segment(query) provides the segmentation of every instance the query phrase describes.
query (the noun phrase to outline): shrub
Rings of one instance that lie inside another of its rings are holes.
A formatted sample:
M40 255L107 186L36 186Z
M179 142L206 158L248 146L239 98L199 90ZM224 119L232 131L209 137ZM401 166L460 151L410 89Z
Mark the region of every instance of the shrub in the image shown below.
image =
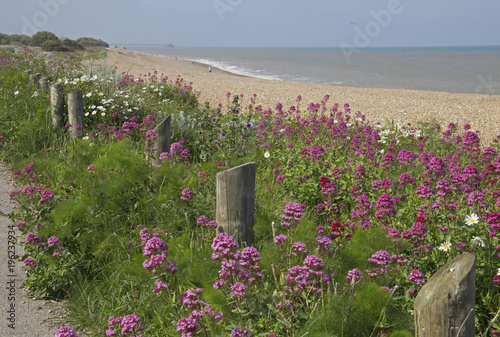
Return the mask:
M31 37L27 35L13 34L9 36L10 40L10 44L15 45L22 45L27 46L31 44Z
M10 44L10 40L9 36L4 34L0 33L0 45L6 45Z
M31 39L31 45L33 46L40 47L42 46L44 42L52 40L54 41L58 41L59 39L55 34L47 31L42 31L34 34Z
M85 47L93 47L97 46L109 48L109 44L104 41L95 39L93 38L85 37L81 37L76 40L77 43Z
M63 40L62 41L62 45L66 47L70 50L72 51L77 50L82 50L86 48L84 47L74 40L69 39L65 39Z
M45 41L41 46L42 50L47 51L52 51L65 52L70 51L70 48L69 48L60 41L48 40L49 41Z

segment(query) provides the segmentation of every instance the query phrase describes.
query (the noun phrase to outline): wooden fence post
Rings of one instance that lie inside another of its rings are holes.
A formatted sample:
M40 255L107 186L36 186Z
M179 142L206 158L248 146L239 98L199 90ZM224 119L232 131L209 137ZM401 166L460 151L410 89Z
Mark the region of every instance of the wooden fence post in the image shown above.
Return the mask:
M39 84L38 82L41 91L43 92L47 92L48 90L48 78L46 77L41 77L39 80Z
M52 125L57 128L63 127L64 117L63 118L64 112L64 102L63 87L62 83L58 83L51 86L50 96L51 108Z
M255 185L256 163L252 162L221 172L217 173L216 192L216 219L218 226L217 233L225 232L232 236L242 247L244 243L248 247L254 244L254 238L253 228L254 222L255 190Z
M148 160L151 165L157 165L161 164L160 154L164 152L170 152L170 145L171 131L170 127L171 123L171 115L167 116L161 123L156 126L154 130L156 134L156 140L152 146L150 141L147 142L147 147L156 148L153 152L153 156L150 158L148 153Z
M475 255L466 252L450 261L435 273L422 288L414 301L415 337L474 337L475 309Z
M39 86L39 83L41 76L39 73L34 73L36 74L29 74L29 84L32 86Z
M73 139L79 137L79 133L83 132L83 121L84 117L83 104L83 95L81 90L77 90L79 91L73 92L68 94L68 121L71 126L70 131L71 129L71 135Z

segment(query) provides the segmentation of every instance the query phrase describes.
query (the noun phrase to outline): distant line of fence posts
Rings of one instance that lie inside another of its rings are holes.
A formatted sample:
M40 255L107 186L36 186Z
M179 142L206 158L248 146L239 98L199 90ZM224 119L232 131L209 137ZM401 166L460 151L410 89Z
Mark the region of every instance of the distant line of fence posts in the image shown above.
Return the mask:
M450 261L432 276L417 295L414 305L415 327L415 337L474 337L475 305L475 256L470 253L464 253ZM225 232L234 237L241 246L251 246L255 243L253 230L254 222L255 188L256 163L252 162L217 173L216 198L216 221L218 225L217 233ZM71 137L78 138L83 135L84 115L83 95L81 90L68 93L67 102ZM156 138L154 142L146 145L154 149L153 154L148 154L148 162L152 165L157 165L161 163L159 158L161 153L170 151L171 121L171 116L167 116L164 120L155 127ZM62 128L65 114L64 107L64 87L62 83L55 83L50 86L50 101L52 124L56 128ZM30 86L35 86L44 92L48 91L49 78L27 71Z

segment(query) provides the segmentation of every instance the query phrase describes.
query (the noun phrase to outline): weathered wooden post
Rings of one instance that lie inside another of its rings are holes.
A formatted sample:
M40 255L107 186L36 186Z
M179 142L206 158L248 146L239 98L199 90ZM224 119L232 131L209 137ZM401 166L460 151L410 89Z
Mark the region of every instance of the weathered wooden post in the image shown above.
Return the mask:
M34 73L36 74L29 74L29 84L32 86L38 86L41 76L39 73Z
M250 246L254 244L254 238L253 228L254 222L255 190L255 185L256 163L252 162L218 173L217 175L216 192L216 219L218 226L217 233L225 232L232 236L237 240L241 247L243 245Z
M58 83L51 86L50 96L51 108L52 125L57 128L63 127L64 117L64 102L63 87L62 83Z
M452 260L436 272L422 288L418 294L414 303L415 331L415 337L474 337L475 309L475 258L474 254L465 252Z
M47 92L48 90L48 78L46 77L41 77L39 80L39 86L41 91L43 92Z
M156 166L161 164L160 154L164 152L170 152L170 145L171 131L170 127L171 123L171 115L167 116L162 122L155 127L154 131L156 134L156 141L152 145L150 141L147 142L147 147L156 148L153 152L153 156L150 158L148 154L148 159L151 164Z
M83 121L84 117L83 104L83 95L81 90L77 90L79 91L73 92L68 94L68 121L71 125L70 129L72 138L77 138L79 135L78 131L83 131Z

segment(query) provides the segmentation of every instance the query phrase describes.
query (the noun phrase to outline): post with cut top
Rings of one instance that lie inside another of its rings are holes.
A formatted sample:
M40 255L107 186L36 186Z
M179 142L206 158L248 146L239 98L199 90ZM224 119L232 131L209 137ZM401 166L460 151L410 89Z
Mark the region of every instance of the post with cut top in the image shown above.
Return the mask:
M34 73L36 74L29 74L29 82L30 86L39 86L39 82L41 78L41 75L38 73Z
M43 92L47 92L48 90L49 79L46 77L42 76L39 80L39 86L41 91Z
M63 127L64 119L64 94L63 87L62 83L58 83L51 86L50 94L51 110L52 125L57 128Z
M156 134L156 139L154 143L149 141L147 143L147 148L154 148L154 150L150 150L153 155L150 157L148 154L148 159L151 165L155 165L156 166L161 164L160 155L164 152L170 152L170 145L171 131L170 127L171 123L171 114L155 127L154 131Z
M77 138L83 131L83 121L84 117L83 104L83 95L81 90L77 90L79 91L73 92L68 94L68 98L67 102L68 106L68 121L71 126L70 129L72 138Z
M254 222L255 188L256 163L252 162L218 173L217 175L216 196L216 220L218 225L217 232L226 232L236 240L241 245L251 246L254 242L254 237L253 228Z
M415 337L471 337L475 336L474 326L475 320L475 255L464 251L464 253L451 260L434 274L422 288L414 301L415 333Z

